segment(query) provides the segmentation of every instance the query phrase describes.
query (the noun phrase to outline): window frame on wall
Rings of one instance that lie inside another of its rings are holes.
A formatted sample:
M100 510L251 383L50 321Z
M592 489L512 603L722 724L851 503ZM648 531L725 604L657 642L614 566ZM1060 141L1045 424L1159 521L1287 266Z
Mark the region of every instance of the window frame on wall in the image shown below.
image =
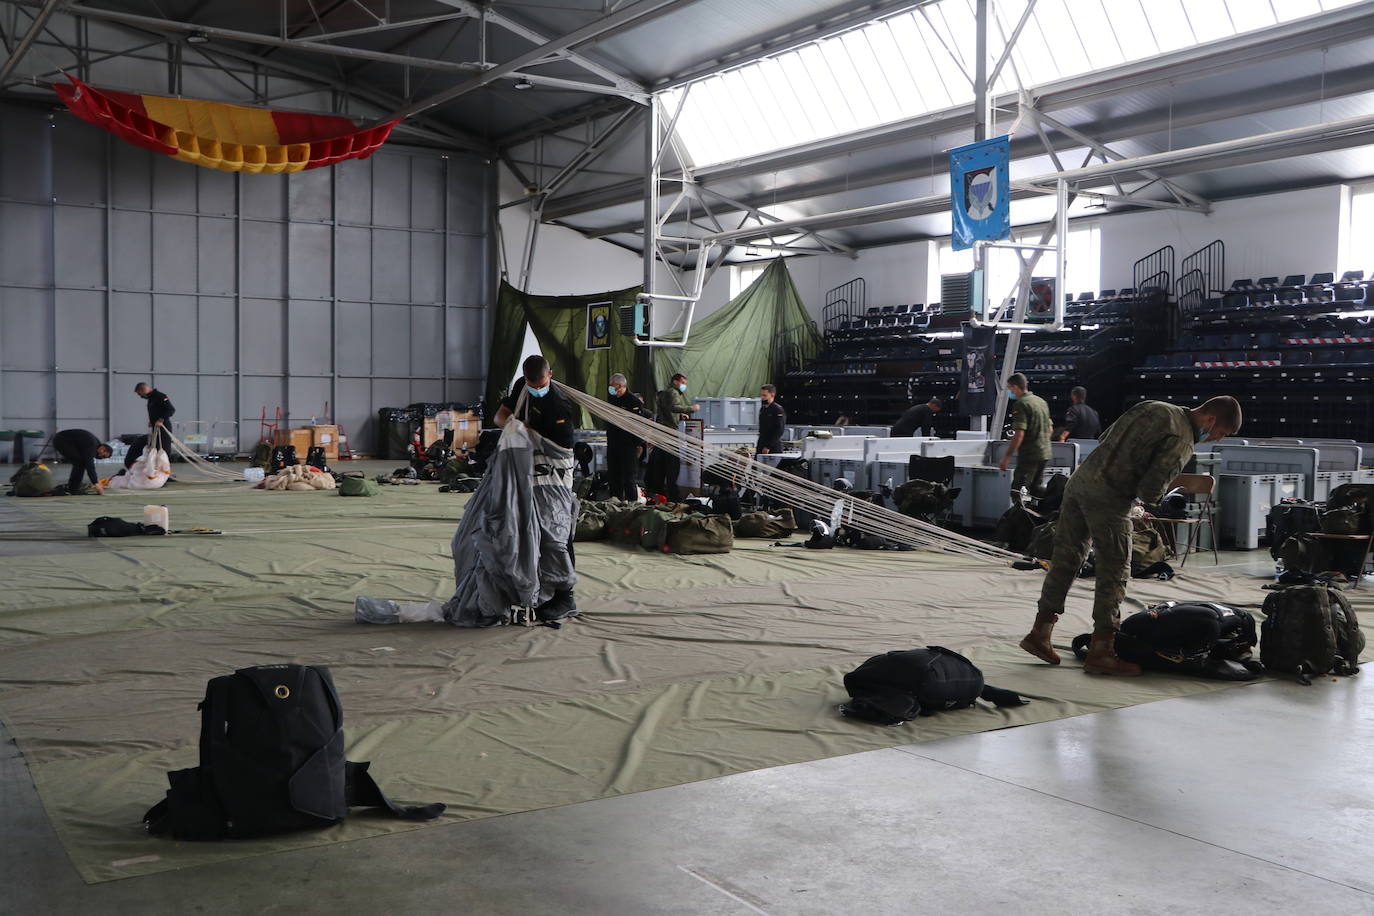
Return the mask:
M749 288L762 274L771 260L760 260L732 265L729 272L729 301L732 301Z
M1340 257L1336 272L1338 278L1349 270L1364 270L1367 277L1374 275L1374 182L1348 186L1348 197L1339 229L1338 248Z

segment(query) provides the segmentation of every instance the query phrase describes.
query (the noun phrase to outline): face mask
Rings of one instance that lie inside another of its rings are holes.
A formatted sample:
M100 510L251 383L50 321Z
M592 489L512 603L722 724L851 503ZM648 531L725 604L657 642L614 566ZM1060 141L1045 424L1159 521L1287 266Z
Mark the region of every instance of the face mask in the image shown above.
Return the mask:
M609 395L613 396L617 394L617 389L613 386L608 386L607 390Z
M551 389L551 385L546 385L541 388L536 388L532 386L527 386L527 389L533 398L541 398L547 395Z
M1196 434L1196 441L1200 443L1206 441L1212 434L1212 429L1207 429L1205 430L1198 430Z
M1012 391L1009 390L1005 392L1008 399L1014 401L1017 399L1017 395Z
M687 385L684 383L677 385L678 390L683 394L687 389Z

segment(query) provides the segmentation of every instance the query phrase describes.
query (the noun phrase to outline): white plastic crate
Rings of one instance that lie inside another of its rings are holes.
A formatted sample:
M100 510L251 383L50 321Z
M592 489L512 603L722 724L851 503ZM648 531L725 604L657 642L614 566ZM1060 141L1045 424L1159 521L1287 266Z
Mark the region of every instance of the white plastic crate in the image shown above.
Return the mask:
M1306 492L1304 474L1232 474L1222 473L1218 479L1219 524L1223 542L1229 541L1239 548L1254 549L1258 547L1260 536L1265 532L1269 510L1284 499L1304 496Z

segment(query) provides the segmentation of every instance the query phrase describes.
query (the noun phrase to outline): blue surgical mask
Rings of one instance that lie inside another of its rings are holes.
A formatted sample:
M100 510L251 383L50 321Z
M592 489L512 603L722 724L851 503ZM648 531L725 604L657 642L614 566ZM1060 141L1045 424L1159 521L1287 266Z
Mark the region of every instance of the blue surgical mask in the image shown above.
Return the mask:
M677 385L678 390L682 393L685 393L687 389L687 385L684 383Z
M618 393L614 386L608 386L607 390L609 395L614 396Z
M541 388L536 388L532 386L527 386L527 389L533 398L541 398L547 395L551 389L551 385L546 385Z
M1009 390L1005 392L1008 399L1014 401L1017 399L1017 395L1012 391Z
M1212 434L1212 429L1199 429L1196 434L1196 441L1200 443L1206 441Z

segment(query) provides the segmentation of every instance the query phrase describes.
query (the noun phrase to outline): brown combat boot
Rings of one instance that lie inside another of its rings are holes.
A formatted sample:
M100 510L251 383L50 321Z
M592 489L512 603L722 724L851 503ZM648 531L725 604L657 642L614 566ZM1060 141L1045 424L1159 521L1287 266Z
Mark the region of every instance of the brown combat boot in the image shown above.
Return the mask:
M1059 665L1061 660L1054 648L1051 640L1052 634L1058 615L1050 614L1037 614L1031 632L1018 643L1021 649L1051 665Z
M1138 665L1118 658L1114 651L1115 634L1111 632L1100 632L1094 631L1083 666L1084 673L1120 676L1137 676L1142 674L1142 668Z

